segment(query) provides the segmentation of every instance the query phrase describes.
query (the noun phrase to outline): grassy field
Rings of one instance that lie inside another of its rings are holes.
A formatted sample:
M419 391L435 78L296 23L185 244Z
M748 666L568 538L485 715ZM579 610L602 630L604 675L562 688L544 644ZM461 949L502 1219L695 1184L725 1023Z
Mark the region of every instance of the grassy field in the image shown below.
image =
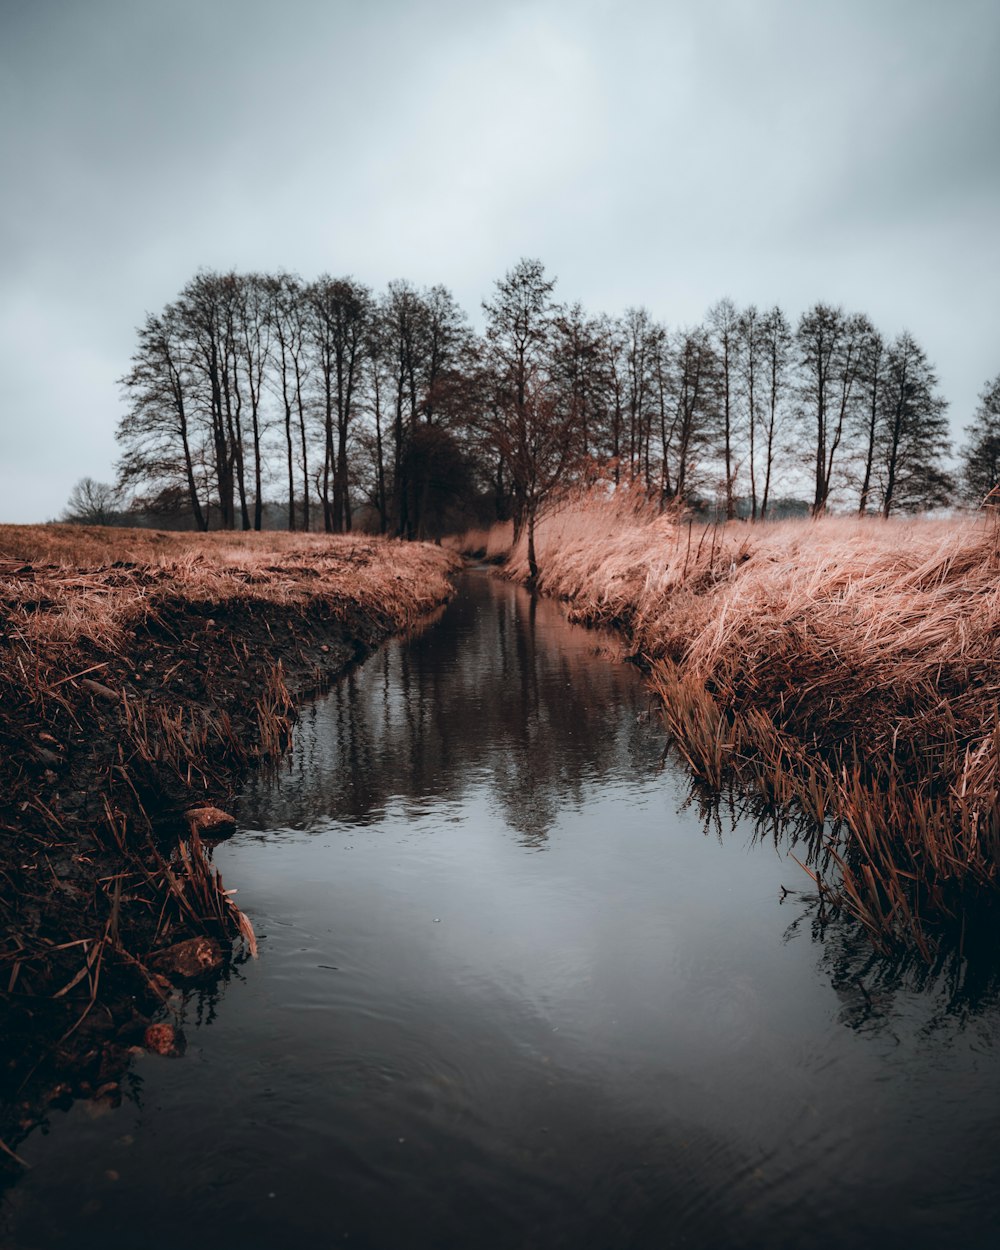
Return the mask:
M185 534L146 530L64 525L17 526L0 525L0 577L4 578L9 610L15 608L18 595L37 601L38 593L45 598L44 612L35 615L28 636L71 642L84 635L111 642L121 626L142 617L146 599L168 596L184 601L224 603L244 599L286 607L318 600L345 608L357 605L402 626L420 615L444 593L449 562L434 546L383 541L366 537L292 534L284 532ZM39 592L25 592L26 575Z
M823 894L856 913L879 942L905 935L930 955L934 924L962 909L970 894L989 895L998 885L1000 720L1000 533L992 515L954 520L821 519L751 526L690 524L677 514L656 515L635 501L592 498L571 502L543 519L536 536L541 591L568 600L579 620L622 628L647 667L675 746L697 776L716 789L732 784L763 797L781 811L807 815L814 832L807 865ZM458 548L500 558L506 542L509 575L527 581L525 542L510 550L510 527L463 537Z

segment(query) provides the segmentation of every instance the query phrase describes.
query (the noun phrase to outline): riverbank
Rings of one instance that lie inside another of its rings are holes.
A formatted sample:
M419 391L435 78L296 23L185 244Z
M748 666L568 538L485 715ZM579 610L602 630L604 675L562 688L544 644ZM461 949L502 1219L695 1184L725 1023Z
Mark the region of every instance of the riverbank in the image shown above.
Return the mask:
M636 503L592 498L570 504L540 521L536 534L540 591L569 601L576 619L621 629L660 697L671 739L694 773L714 789L733 787L762 799L796 825L822 898L856 914L878 942L911 941L929 958L934 948L934 926L962 912L971 894L986 899L996 892L1000 821L997 781L1000 758L1000 537L993 518L933 521L836 518L757 525L694 526L675 514L656 515ZM501 554L504 535L470 535L459 548ZM527 554L523 541L507 553L506 574L527 581Z
M0 1097L14 1112L15 1137L39 1116L39 1100L102 1092L112 1099L129 1044L142 1040L149 1016L183 970L166 949L196 935L205 938L200 957L212 963L229 958L230 939L239 934L252 947L252 931L210 864L203 842L218 831L206 809L225 810L241 774L285 752L297 702L318 690L389 635L411 625L448 599L457 558L437 547L342 536L267 534L184 534L60 526L0 527L0 1021L5 1048Z

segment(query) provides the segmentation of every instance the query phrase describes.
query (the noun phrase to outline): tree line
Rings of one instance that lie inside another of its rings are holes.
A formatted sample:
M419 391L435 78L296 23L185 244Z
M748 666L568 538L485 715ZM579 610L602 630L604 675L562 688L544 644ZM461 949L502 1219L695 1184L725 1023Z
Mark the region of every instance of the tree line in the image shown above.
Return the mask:
M782 310L719 300L699 325L669 328L638 307L615 318L558 302L541 261L524 259L499 280L482 306L484 331L477 333L449 290L396 281L379 294L353 278L199 272L161 313L146 316L122 389L127 408L116 433L122 450L115 492L134 511L185 514L197 528L262 528L266 499L280 499L287 528L345 532L357 527L405 537L432 537L472 521L511 519L531 537L539 510L554 493L572 484L600 479L641 490L654 501L714 508L721 517L767 518L790 494L803 498L814 516L834 506L888 515L982 497L1000 481L1000 377L984 390L957 476L950 474L946 405L927 354L908 330L887 339L866 316L818 302L793 325Z

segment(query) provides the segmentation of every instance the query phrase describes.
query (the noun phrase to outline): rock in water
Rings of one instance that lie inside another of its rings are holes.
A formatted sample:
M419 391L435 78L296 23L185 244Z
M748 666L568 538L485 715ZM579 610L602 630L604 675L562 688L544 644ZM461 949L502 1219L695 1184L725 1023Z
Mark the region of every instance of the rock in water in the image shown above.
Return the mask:
M143 1044L146 1050L153 1053L171 1057L179 1056L183 1052L184 1046L183 1036L172 1024L165 1022L150 1024L145 1031Z
M198 936L175 944L159 952L149 960L150 966L158 972L183 979L193 979L220 966L223 956L220 944L213 939L205 936Z
M197 829L200 836L219 837L234 832L236 827L236 821L231 815L216 807L206 805L189 808L184 814L189 823Z

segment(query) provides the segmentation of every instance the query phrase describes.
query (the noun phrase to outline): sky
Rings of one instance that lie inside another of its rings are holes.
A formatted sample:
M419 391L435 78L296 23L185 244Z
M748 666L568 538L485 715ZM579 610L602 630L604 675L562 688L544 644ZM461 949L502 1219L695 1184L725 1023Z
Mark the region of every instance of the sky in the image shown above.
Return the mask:
M992 0L443 0L0 0L0 522L34 522L58 517L77 479L113 480L120 390L144 315L162 310L199 268L350 274L378 290L393 278L448 285L475 322L494 281L524 256L539 257L558 280L556 295L597 313L642 306L672 327L698 322L723 295L740 305L780 303L793 320L818 299L867 313L885 335L913 332L936 367L958 441L981 391L1000 371L1000 2Z

